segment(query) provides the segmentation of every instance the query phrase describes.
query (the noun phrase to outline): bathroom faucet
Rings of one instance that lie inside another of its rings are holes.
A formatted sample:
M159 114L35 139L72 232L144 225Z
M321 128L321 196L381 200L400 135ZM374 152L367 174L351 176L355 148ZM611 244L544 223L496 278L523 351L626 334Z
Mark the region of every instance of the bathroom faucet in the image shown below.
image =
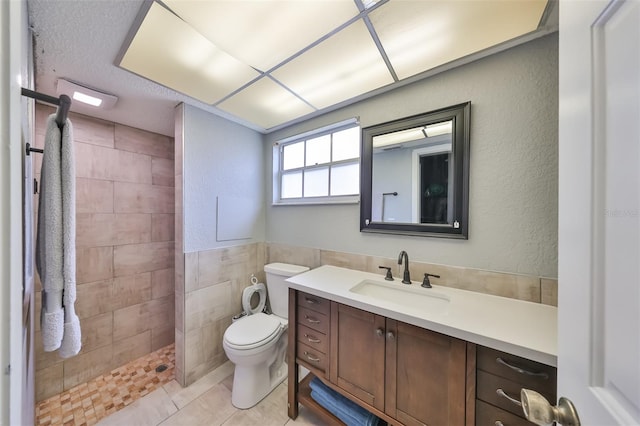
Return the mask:
M407 284L411 284L410 274L409 269L409 260L408 255L406 251L402 250L399 254L398 259L398 265L402 265L403 259L404 256L404 266L405 264L402 283Z

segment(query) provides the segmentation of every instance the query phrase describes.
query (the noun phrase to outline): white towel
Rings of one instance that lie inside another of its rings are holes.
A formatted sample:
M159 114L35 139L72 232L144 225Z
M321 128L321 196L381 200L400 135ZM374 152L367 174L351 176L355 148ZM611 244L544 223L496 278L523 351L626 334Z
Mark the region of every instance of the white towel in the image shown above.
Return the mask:
M75 166L73 140L73 131L71 123L68 119L61 131L55 122L55 115L48 116L42 165L36 249L36 264L43 288L41 323L44 351L53 351L60 348L59 355L65 358L78 354L81 347L81 333L80 324L74 308L76 293L75 210Z

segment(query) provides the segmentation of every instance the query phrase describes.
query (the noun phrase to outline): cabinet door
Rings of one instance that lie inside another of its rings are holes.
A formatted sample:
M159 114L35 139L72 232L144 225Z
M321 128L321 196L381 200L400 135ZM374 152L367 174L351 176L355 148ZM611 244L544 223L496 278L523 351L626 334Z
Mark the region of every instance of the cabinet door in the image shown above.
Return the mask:
M457 339L394 320L386 319L386 377L385 412L406 425L465 425L465 387L466 365L466 342Z
M384 407L385 334L385 318L380 316L358 309L332 302L331 321L331 364L330 373L332 382L352 395L382 411Z

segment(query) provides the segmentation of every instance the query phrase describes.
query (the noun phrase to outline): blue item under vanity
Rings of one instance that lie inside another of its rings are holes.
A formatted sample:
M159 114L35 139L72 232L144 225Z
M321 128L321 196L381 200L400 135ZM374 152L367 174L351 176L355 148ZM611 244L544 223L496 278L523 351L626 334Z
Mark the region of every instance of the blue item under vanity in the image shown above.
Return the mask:
M348 426L376 426L380 424L380 419L376 416L360 406L338 393L328 387L320 380L315 376L310 382L311 396L315 401L341 420Z

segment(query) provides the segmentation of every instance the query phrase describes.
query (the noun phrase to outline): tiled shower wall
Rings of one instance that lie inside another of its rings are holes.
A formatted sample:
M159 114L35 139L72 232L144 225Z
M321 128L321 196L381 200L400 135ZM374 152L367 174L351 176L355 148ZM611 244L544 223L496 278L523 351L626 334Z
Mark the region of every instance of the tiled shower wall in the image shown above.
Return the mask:
M64 360L55 352L47 353L43 351L39 326L36 320L36 399L40 401L171 343L174 338L174 150L172 138L72 113L70 117L74 127L76 170L76 197L77 295L76 308L82 327L82 350L77 356ZM47 116L55 111L52 107L36 105L36 147L43 147ZM37 181L43 157L38 154L32 154ZM40 308L39 291L36 298L36 313Z

